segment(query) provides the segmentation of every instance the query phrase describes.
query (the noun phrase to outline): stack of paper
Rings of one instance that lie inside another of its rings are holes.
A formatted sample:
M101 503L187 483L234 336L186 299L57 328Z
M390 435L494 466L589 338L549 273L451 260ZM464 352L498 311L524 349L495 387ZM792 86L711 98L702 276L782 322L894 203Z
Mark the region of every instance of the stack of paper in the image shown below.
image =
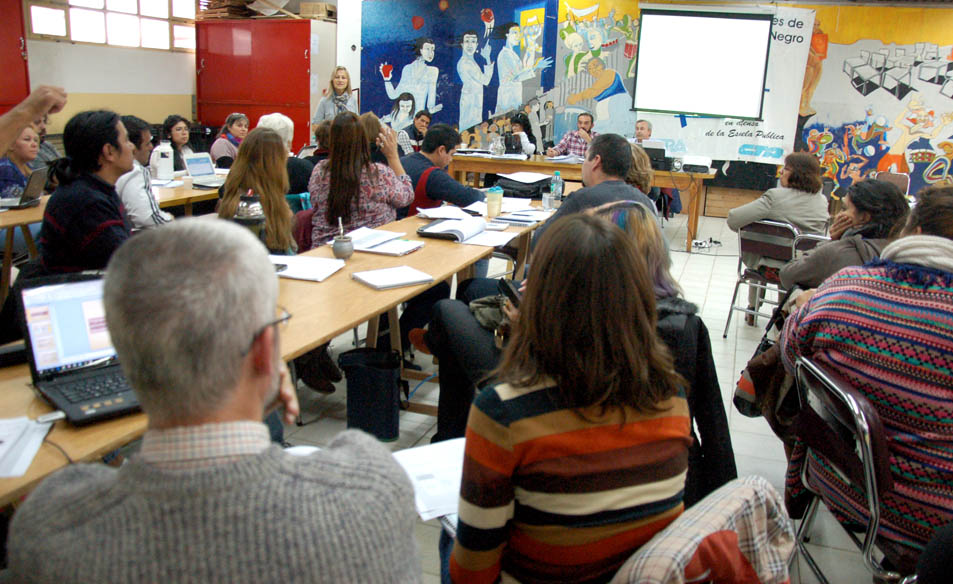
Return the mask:
M287 266L277 273L280 277L321 282L345 266L344 260L318 257L302 256L270 255L269 259L277 266Z
M569 164L581 164L584 160L582 157L570 154L557 156L545 158L549 161L554 162L561 162Z
M415 504L421 519L425 521L457 512L463 466L465 438L460 438L394 452L393 456L409 476L415 492Z
M457 206L449 205L443 205L443 206L425 209L418 208L418 216L422 218L433 219L466 219L472 216Z
M539 182L543 180L551 180L551 175L547 174L532 172L515 172L517 173L499 174L499 176L518 182L525 184L531 184Z
M379 290L425 283L432 282L434 278L428 274L414 268L407 266L399 266L399 267L380 269L352 273L352 278Z
M423 246L425 242L400 239L405 233L374 229L363 227L346 234L351 237L355 251L359 251L394 256L401 256L416 250Z
M28 469L52 424L32 421L25 417L6 419L0 419L0 478L9 478L22 476Z
M532 200L523 198L511 197L503 197L501 212L506 213L532 209ZM485 216L487 215L487 206L485 201L478 201L464 208L465 211L470 211Z

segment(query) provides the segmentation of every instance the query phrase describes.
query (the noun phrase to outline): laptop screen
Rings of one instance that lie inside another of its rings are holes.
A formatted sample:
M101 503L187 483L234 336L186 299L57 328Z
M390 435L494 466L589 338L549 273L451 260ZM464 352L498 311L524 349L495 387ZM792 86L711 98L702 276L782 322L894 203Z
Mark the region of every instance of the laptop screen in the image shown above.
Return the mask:
M83 367L95 362L115 358L115 353L107 328L102 300L103 290L103 279L53 284L24 289L22 293L23 308L37 374L43 376Z
M203 155L186 156L185 161L189 175L194 177L199 176L213 176L215 172L211 159L207 154Z

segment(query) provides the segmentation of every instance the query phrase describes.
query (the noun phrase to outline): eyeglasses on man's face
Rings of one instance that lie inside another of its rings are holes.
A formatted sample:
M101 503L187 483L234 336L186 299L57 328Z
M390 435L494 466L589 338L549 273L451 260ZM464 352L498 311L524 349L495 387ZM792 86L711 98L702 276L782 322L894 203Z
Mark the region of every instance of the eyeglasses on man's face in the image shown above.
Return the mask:
M277 317L273 320L268 322L257 330L252 337L247 349L242 352L242 356L248 355L255 341L269 328L273 326L284 327L292 316L283 306L277 306Z

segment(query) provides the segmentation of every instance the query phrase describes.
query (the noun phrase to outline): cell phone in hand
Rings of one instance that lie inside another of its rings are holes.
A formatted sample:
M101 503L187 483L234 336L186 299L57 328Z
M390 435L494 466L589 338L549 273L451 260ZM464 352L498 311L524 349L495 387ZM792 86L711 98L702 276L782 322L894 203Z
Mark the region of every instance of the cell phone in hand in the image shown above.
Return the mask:
M277 264L273 264L276 272L281 272L287 269L287 264L275 263Z
M498 285L500 292L506 296L515 307L519 307L521 299L521 295L519 291L519 286L513 280L501 279Z

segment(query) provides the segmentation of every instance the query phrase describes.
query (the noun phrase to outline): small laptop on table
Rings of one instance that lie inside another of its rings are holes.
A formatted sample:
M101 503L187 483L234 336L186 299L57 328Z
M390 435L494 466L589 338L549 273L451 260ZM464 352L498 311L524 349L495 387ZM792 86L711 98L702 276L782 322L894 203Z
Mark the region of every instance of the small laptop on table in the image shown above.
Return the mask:
M18 294L18 315L23 329L33 384L44 398L56 408L63 411L70 423L79 426L137 411L139 403L122 372L107 329L102 299L103 281L101 272L82 272L28 280Z
M48 172L48 167L43 167L32 172L25 187L23 192L20 197L6 198L0 199L0 208L9 209L21 209L35 206L39 204L47 182Z
M193 180L193 185L208 188L217 188L223 185L226 177L221 175L216 174L214 165L210 156L208 153L197 153L184 156L184 161L189 175Z

